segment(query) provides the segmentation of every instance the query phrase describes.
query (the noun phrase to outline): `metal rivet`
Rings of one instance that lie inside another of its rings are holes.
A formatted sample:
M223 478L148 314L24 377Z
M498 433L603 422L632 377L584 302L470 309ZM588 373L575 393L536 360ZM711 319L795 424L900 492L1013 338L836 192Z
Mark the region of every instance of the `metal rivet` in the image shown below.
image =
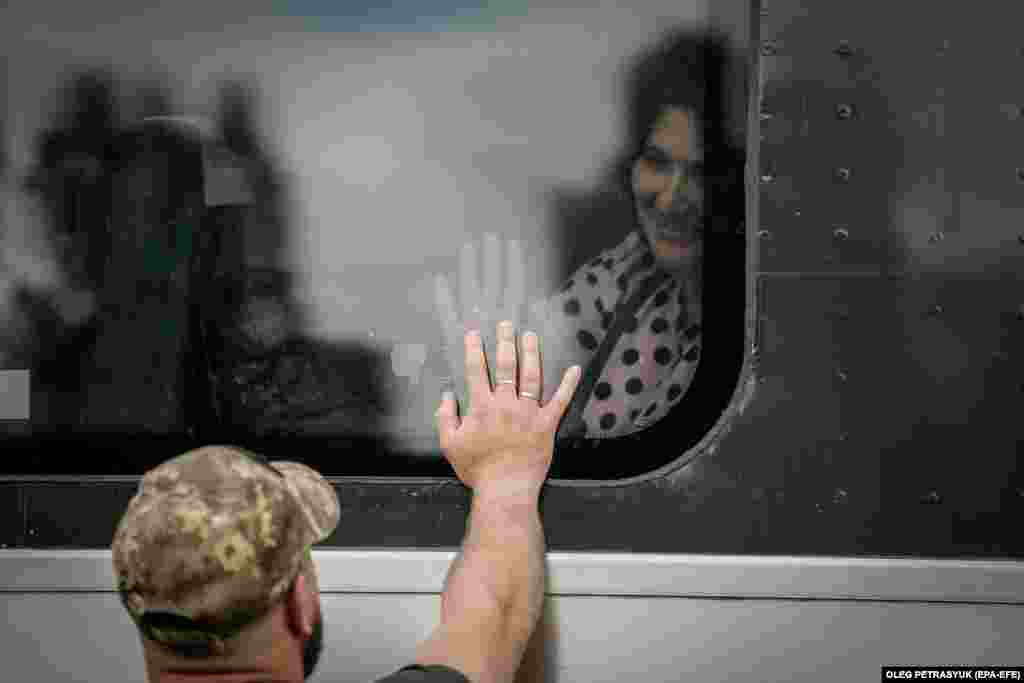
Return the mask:
M934 243L941 242L944 238L944 232L932 232L929 237L929 242Z
M802 210L800 209L795 209L794 212L794 216L797 217L801 217L802 215Z
M847 229L843 227L836 227L833 231L833 235L834 239L841 241L848 239L849 233Z
M836 377L839 381L844 382L848 379L848 375L841 369L836 370Z
M852 118L854 111L852 106L848 104L840 104L836 106L835 112L838 119L843 120L848 120Z
M758 237L763 240L771 240L771 232L767 230L762 229L757 232Z
M842 182L849 182L851 175L851 171L849 168L841 167L836 169L835 174L836 179Z
M769 183L773 182L775 177L771 172L761 174L761 181L764 183Z
M762 107L760 114L760 118L762 121L766 121L770 120L774 118L775 114L766 108Z
M762 55L767 56L775 56L778 52L778 44L773 41L768 41L763 44L761 49Z
M833 494L832 501L835 504L845 504L848 499L848 495L846 491L838 487Z
M852 48L846 41L842 41L834 50L835 54L842 58L847 58L852 56L853 52Z

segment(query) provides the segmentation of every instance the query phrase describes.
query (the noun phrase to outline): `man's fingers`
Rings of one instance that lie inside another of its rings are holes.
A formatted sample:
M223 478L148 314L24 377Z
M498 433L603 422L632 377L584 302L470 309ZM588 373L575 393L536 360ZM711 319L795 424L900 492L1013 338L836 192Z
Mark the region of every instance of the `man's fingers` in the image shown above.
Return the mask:
M494 392L496 396L505 395L515 397L517 389L517 357L514 327L510 321L503 321L498 324L497 333L496 365Z
M460 422L457 412L456 400L451 392L445 391L442 396L439 407L436 413L436 419L441 449L446 452L450 447L452 443Z
M550 401L543 408L545 419L549 420L551 424L558 424L568 407L580 380L581 374L580 366L572 366L566 371L558 388Z
M478 331L472 330L467 332L464 339L465 351L466 382L468 386L469 399L473 410L480 406L485 405L491 394L490 381L483 346L483 341Z
M541 387L543 392L542 399L548 399L556 389L559 379L559 369L564 368L570 359L566 352L566 346L570 341L565 336L569 331L557 323L558 313L553 309L554 303L550 301L538 300L531 305L534 321L540 344L544 349L540 365L542 374Z
M503 313L500 319L512 321L518 327L520 311L525 297L525 269L521 246L519 240L510 240L507 244L506 254L507 258L506 269L506 285L503 300Z
M532 332L528 332L522 336L520 343L520 353L519 386L520 394L527 394L526 398L532 397L539 402L542 398L542 376L538 335Z

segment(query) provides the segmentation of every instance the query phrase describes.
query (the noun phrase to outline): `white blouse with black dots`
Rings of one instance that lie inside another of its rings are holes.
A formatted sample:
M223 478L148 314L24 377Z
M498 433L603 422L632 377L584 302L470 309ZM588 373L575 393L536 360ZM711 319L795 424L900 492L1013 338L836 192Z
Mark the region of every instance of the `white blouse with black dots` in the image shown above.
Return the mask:
M639 431L655 423L677 404L688 389L700 356L701 330L700 301L676 278L668 278L636 311L636 326L627 326L610 355L583 414L587 438L611 438ZM549 303L549 314L559 315L559 321L569 337L556 359L544 354L545 376L553 369L558 377L572 364L580 364L585 370L611 326L615 307L621 298L626 297L656 269L653 254L639 232L633 232L620 244L603 252L575 272ZM553 387L545 386L545 395L553 391Z

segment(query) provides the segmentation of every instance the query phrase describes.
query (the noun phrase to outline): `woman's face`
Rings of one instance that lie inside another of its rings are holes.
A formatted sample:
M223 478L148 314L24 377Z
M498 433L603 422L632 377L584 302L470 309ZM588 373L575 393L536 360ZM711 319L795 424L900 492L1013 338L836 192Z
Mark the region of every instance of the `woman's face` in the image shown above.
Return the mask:
M688 273L701 259L706 217L704 213L704 158L697 118L689 110L668 107L658 119L633 167L632 174L632 189L639 222L661 267L675 274Z

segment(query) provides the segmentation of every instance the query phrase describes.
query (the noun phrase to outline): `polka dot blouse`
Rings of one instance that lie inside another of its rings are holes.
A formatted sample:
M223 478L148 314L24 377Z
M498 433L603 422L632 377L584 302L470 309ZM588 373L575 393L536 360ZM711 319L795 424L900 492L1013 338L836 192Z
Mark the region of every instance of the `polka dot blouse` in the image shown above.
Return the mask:
M700 303L684 284L674 278L668 278L635 311L635 321L627 325L611 353L583 413L587 438L609 438L639 431L663 418L680 400L688 388L700 357L701 333ZM548 304L548 316L556 316L564 338L561 346L551 345L554 357L547 353L548 345L542 346L546 396L551 393L567 367L579 363L585 371L613 322L615 308L620 299L627 297L649 276L656 272L654 257L640 232L633 232L619 245L603 252L575 272Z

